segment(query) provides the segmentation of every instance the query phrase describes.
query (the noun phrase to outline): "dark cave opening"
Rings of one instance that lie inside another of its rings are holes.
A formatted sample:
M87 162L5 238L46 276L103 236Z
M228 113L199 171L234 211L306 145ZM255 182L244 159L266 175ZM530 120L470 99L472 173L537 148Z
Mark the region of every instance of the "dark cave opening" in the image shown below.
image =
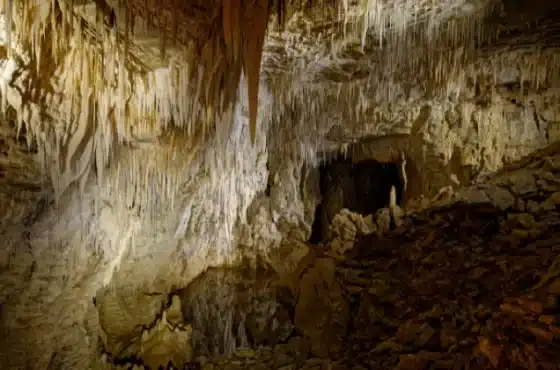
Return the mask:
M402 206L404 195L404 183L399 162L381 162L371 159L353 163L350 159L340 156L319 166L321 202L316 206L314 222L309 242L315 244L325 240L330 223L336 214L345 208L351 211L364 215L374 214L380 209L389 206L390 192L393 185L396 190L396 203Z
M320 243L323 239L323 234L321 226L321 222L320 222L322 210L322 200L317 206L315 210L314 219L312 226L311 233L309 240L308 239L309 243L316 244Z

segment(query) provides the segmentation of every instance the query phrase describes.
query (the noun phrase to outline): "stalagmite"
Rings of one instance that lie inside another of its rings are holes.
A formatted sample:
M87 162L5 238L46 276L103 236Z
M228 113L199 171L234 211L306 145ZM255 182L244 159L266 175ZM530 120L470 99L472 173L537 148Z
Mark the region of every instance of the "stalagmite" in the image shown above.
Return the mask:
M397 159L397 163L399 167L399 177L401 184L402 189L401 202L402 203L398 205L401 207L406 203L406 197L408 185L408 177L406 171L406 164L407 162L406 157L404 151L401 151L400 154L399 158Z

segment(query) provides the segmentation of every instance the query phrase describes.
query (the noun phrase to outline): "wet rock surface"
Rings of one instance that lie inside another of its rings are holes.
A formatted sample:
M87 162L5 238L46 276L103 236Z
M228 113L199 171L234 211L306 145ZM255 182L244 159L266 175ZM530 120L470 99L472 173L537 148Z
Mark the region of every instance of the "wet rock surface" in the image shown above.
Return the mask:
M493 178L484 185L478 185L459 191L433 207L403 214L402 226L392 231L385 231L386 211L365 218L344 210L335 219L329 241L310 250L288 277L281 280L286 297L276 306L270 297L282 290L275 282L274 288L259 289L265 282L251 283L254 291L262 292L249 299L239 298L248 307L240 311L240 303L233 303L217 296L210 298L191 293L189 300L182 299L184 322L192 322L194 339L198 326L184 310L196 310L198 299L215 302L212 314L203 315L208 330L223 338L223 331L240 332L233 328L224 329L215 323L230 312L245 312L243 329L249 331L250 313L260 312L260 321L274 325L257 325L263 338L277 339L238 343L229 350L208 351L195 350L195 357L183 368L220 369L514 369L560 369L560 199L559 195L560 157L557 148L539 153ZM260 308L259 304L246 304L257 300L268 301L265 307L282 307L277 310ZM241 298L252 288L235 282Z

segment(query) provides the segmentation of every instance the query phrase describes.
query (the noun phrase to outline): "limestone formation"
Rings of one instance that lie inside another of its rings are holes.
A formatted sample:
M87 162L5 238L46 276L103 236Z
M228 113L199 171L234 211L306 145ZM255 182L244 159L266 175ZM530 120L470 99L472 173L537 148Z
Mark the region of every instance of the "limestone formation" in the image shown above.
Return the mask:
M396 368L449 367L451 363L508 368L557 363L554 297L559 291L556 231L559 196L560 84L560 3L556 0L369 0L365 1L219 0L4 0L0 6L0 369L27 369L198 368Z

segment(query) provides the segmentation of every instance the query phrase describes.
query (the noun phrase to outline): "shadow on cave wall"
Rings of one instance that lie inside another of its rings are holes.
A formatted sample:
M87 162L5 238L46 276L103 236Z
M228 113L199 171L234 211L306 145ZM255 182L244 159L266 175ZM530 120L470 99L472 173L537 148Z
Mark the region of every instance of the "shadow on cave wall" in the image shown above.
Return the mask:
M378 210L389 205L389 196L392 185L396 187L397 193L397 204L402 205L404 196L404 188L400 175L399 163L385 163L370 159L353 163L351 159L340 156L329 162L322 164L319 169L320 177L320 190L322 199L316 209L312 232L309 242L317 244L326 238L330 223L336 214L345 208L351 211L364 215L374 214Z

